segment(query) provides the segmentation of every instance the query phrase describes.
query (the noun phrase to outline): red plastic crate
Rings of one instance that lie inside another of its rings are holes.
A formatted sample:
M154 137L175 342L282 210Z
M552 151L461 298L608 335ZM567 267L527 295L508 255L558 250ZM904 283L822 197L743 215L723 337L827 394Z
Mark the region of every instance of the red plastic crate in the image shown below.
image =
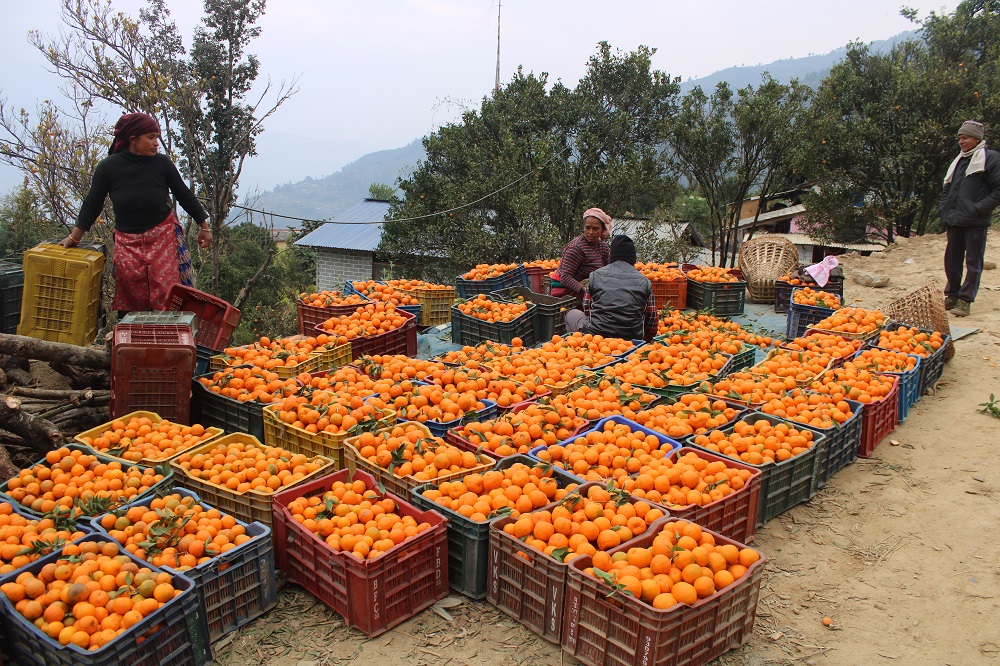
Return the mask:
M365 304L335 305L323 307L310 306L300 301L296 301L299 334L306 335L314 335L314 329L321 324L332 317L349 315L353 313Z
M356 338L350 341L352 361L366 355L390 355L401 354L409 356L415 356L417 352L417 341L416 318L413 314L400 310L396 310L405 320L405 324L397 329L373 336ZM314 335L323 334L329 335L328 331L319 323L310 334Z
M135 411L149 411L174 422L190 424L191 389L197 357L194 341L187 327L148 325L120 325L115 327L112 353L111 401L110 410L113 419Z
M550 275L555 269L548 269L537 266L526 267L525 271L528 277L529 282L528 286L532 292L549 296L551 281Z
M610 588L582 571L592 565L591 556L582 556L573 560L569 567L565 604L566 608L562 646L573 657L590 666L690 666L707 664L724 653L748 643L752 635L766 557L761 554L760 559L749 568L744 577L722 590L689 606L678 604L669 609L659 610L633 597L620 594L609 595ZM649 547L658 531L651 530L611 553L633 547ZM721 535L714 534L717 544L744 545Z
M368 489L376 489L375 478L359 470L352 475L349 470L342 470L277 494L273 497L273 530L277 566L294 581L344 618L345 623L370 637L380 634L410 618L446 596L449 589L447 520L434 511L421 511L391 493L383 494L396 502L399 515L413 516L417 521L431 523L431 528L390 550L374 560L362 561L352 555L334 551L317 535L307 530L293 518L287 507L294 498L321 495L336 481L362 480Z
M710 462L721 461L728 467L750 471L752 475L742 488L723 498L704 505L694 505L683 507L664 504L674 518L696 523L704 528L721 534L731 539L744 543L750 543L755 536L760 497L762 473L760 469L731 458L693 447L684 447L670 453L667 457L674 461L691 452Z
M195 342L199 345L217 351L224 349L229 343L232 334L239 322L241 315L240 310L221 299L211 295L180 284L174 284L168 294L166 310L192 312L198 317L198 330Z
M865 404L862 410L862 418L861 441L857 451L858 457L868 458L880 442L895 429L898 419L898 409L899 403L898 396L900 389L900 375L888 374L882 374L882 378L891 378L893 382L893 387L890 392L879 401Z
M667 307L674 309L685 309L687 302L687 279L672 281L651 281L652 287L652 292L657 310Z

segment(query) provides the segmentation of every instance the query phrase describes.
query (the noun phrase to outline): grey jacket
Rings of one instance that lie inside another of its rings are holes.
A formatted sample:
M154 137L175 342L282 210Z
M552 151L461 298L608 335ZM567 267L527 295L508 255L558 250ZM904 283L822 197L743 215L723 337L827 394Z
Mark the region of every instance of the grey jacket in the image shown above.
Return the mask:
M1000 204L1000 153L993 150L986 150L986 163L984 172L966 176L966 172L970 158L963 158L957 165L951 182L946 185L939 208L939 212L943 226L978 227L989 227L992 211Z
M598 334L608 337L616 337L635 340L644 338L644 320L646 309L652 294L651 282L631 264L625 261L615 261L608 265L590 273L588 287L591 303L589 318L582 328L583 333Z

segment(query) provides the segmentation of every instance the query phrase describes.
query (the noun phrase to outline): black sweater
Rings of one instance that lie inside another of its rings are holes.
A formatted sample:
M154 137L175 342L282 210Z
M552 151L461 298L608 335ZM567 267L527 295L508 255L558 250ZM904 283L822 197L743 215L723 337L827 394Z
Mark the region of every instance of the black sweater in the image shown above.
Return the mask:
M111 155L101 161L95 169L90 189L82 205L76 223L77 227L87 232L101 213L106 196L110 196L115 216L116 230L125 233L142 233L163 222L171 211L170 191L187 213L199 223L207 219L208 215L181 177L177 169L168 157L161 152L151 157L137 155L126 150Z

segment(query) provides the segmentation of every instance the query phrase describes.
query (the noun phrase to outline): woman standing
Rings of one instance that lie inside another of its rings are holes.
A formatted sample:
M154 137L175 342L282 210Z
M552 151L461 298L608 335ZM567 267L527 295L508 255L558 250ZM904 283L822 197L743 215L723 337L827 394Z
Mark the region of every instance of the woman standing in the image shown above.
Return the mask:
M108 156L95 169L90 189L82 204L74 229L60 244L64 247L76 246L101 213L106 198L110 196L115 216L114 247L114 270L116 285L113 307L121 316L130 311L164 310L169 289L182 281L179 254L180 225L171 206L171 193L189 215L199 223L198 243L202 248L210 246L212 238L208 225L208 215L181 177L176 167L166 155L158 153L160 130L156 119L145 113L124 114L116 123L114 137Z
M585 290L585 283L591 272L609 264L610 250L606 239L611 235L612 221L611 217L598 207L587 209L583 216L584 225L582 234L571 241L564 249L558 269L551 276L551 295L556 296L572 295L582 300Z

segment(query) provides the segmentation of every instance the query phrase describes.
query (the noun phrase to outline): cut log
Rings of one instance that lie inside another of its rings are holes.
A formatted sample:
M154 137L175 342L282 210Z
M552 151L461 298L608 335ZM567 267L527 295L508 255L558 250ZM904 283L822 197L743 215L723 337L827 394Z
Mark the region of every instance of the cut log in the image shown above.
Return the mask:
M81 390L63 389L51 389L20 387L14 387L8 392L12 395L49 401L58 400L67 400L77 403L96 397L109 394L109 391L94 390L88 389Z
M0 353L0 368L6 370L16 368L26 371L30 371L30 364L27 358L21 357L16 357L6 354Z
M109 369L111 364L110 354L105 350L95 347L82 347L74 345L40 340L30 337L7 334L0 334L0 353L7 354L12 356L84 368L97 369Z
M15 477L18 475L19 469L13 462L6 448L3 444L0 444L0 480L6 481L7 480Z
M22 410L20 402L16 397L7 395L0 402L0 427L23 438L29 447L43 454L62 444L65 438L57 426L47 420L36 417Z
M95 369L89 370L53 362L49 364L52 369L68 378L71 386L75 389L81 390L85 389L106 390L110 388L111 376L109 370L97 370Z
M36 383L34 378L30 373L18 368L12 368L6 371L6 378L8 382L20 386L31 386Z

